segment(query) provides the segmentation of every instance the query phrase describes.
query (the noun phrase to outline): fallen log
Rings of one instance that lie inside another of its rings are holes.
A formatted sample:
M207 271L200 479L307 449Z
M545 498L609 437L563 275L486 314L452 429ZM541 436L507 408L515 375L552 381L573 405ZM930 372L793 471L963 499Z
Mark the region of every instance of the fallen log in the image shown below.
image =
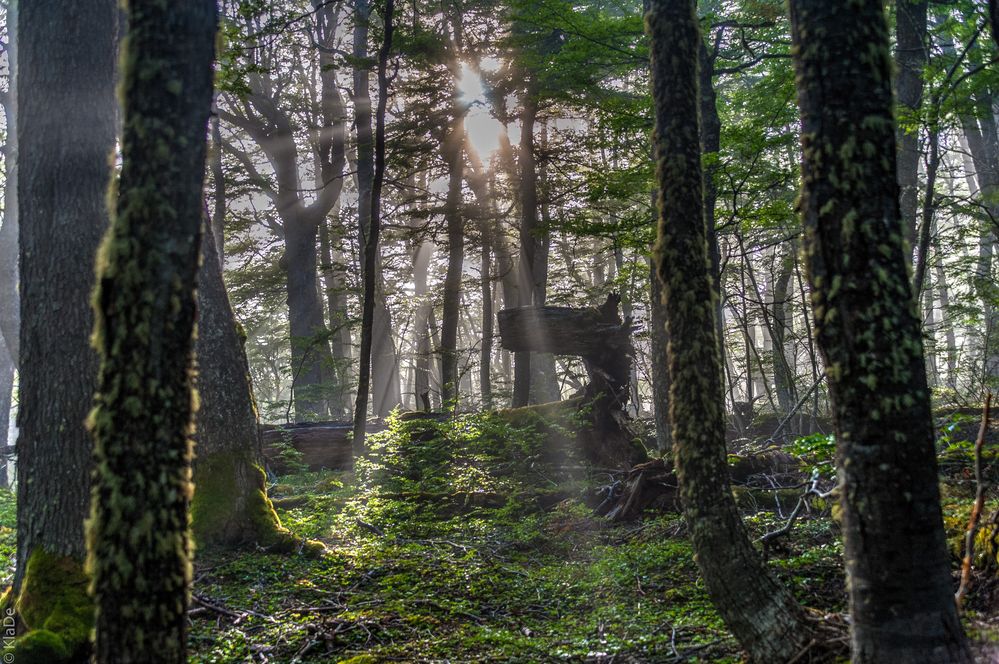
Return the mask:
M351 441L352 424L341 422L319 422L262 426L263 452L268 469L275 474L285 473L292 469L296 461L311 470L349 470L353 464L353 455ZM368 434L384 430L384 423L369 423L367 430Z
M634 350L631 340L635 328L630 319L622 321L616 310L621 298L613 293L602 306L597 308L575 308L548 306L504 309L497 314L502 347L512 352L539 352L582 357L590 381L583 392L587 396L609 395L616 400L618 409L627 404L631 366Z

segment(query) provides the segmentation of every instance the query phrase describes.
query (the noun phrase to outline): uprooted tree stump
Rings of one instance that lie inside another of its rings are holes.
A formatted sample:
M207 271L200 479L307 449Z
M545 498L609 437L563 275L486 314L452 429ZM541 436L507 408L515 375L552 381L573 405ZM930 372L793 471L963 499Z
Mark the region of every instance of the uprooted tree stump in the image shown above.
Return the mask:
M497 314L502 347L513 352L536 352L578 356L583 360L589 379L582 392L571 400L533 408L546 408L549 415L555 415L551 407L573 414L577 418L576 443L585 460L597 466L616 468L626 468L646 460L647 456L625 410L629 395L629 384L634 353L631 337L635 327L630 318L622 320L618 312L619 296L611 294L602 306L595 308L574 308L547 306L504 309ZM530 412L532 407L507 412Z
M630 468L611 483L597 488L588 497L588 503L596 513L614 521L628 521L639 517L646 508L657 506L666 510L679 510L678 481L672 463L663 459L654 459ZM774 450L748 456L730 456L729 476L735 501L741 509L752 511L776 506L789 511L802 496L801 486L775 488L770 481L775 477L783 477L793 484L803 477L799 465L793 457L780 451Z

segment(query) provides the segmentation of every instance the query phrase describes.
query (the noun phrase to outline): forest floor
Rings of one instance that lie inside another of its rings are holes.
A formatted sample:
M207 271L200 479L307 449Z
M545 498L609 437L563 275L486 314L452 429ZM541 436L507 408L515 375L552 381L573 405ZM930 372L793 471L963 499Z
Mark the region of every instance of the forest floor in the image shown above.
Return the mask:
M594 515L581 496L610 477L582 473L576 459L546 459L544 437L530 429L517 429L493 415L468 415L449 422L392 420L386 432L370 436L371 454L351 473L301 473L281 477L270 489L283 523L299 535L324 541L330 553L317 559L260 550L240 553L199 553L196 567L190 638L192 662L349 662L353 664L395 662L740 662L739 649L713 608L698 575L683 519L668 505L630 523L615 524ZM807 606L825 613L844 613L846 606L840 533L821 501L766 553L775 569ZM999 628L993 620L997 583L980 579L970 599L966 623L985 661L999 661ZM740 500L753 539L784 524L793 503L763 491ZM972 499L966 471L956 470L944 482L946 520L955 554ZM15 506L10 492L0 492L0 552L10 576L14 551ZM944 444L964 448L967 441L947 439Z

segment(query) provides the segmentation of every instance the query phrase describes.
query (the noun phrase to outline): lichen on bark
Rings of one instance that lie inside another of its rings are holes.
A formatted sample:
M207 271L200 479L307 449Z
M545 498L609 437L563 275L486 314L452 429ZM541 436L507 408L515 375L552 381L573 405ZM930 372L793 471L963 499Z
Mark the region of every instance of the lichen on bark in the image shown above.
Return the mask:
M93 303L96 321L93 342L101 357L97 396L89 424L94 440L95 467L88 535L88 564L96 606L95 657L98 662L160 662L176 664L186 661L186 607L191 575L188 505L191 492L190 472L192 416L197 398L192 386L196 275L198 271L207 122L211 106L216 10L214 0L168 3L158 0L131 0L128 4L128 33L122 60L121 91L123 106L122 167L112 224L99 253Z
M717 296L712 288L704 209L699 122L699 29L693 0L651 0L646 24L652 39L652 75L656 118L655 151L659 190L659 221L654 270L662 285L662 300L669 344L667 353L671 380L669 414L680 493L698 564L712 600L726 623L754 662L788 661L807 650L811 636L803 612L786 587L775 579L752 546L729 487L723 404L722 371L715 316Z
M845 6L823 0L790 0L793 48L802 125L802 210L805 260L811 285L816 340L825 360L836 430L845 555L850 601L853 662L964 662L972 661L955 609L941 515L932 422L919 321L907 271L894 156L896 151L888 28L880 0L852 0Z

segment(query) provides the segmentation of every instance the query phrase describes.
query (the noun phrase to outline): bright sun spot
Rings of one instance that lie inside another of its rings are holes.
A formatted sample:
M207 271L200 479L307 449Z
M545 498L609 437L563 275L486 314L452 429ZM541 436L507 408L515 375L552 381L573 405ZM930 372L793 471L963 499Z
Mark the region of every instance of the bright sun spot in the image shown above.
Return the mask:
M458 87L462 100L469 103L471 107L466 118L466 129L471 145L478 153L484 164L488 165L490 155L499 148L499 137L503 129L501 123L494 119L490 113L482 79L478 72L467 63L462 65L461 76L458 82Z

